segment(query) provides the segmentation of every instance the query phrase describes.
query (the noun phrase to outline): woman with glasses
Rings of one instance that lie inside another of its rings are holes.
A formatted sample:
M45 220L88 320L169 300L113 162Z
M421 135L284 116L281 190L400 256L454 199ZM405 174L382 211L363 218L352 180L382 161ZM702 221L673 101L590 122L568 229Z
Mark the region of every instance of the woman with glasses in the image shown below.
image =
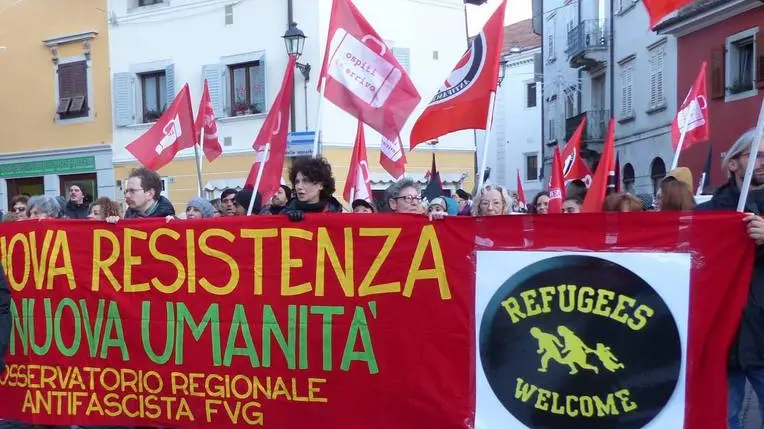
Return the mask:
M474 216L491 216L506 215L510 214L511 204L511 199L507 190L500 186L492 186L488 185L475 196L472 208Z
M389 187L387 193L388 206L392 212L402 214L423 214L422 199L416 184L412 179L404 178Z
M23 220L27 219L27 206L29 199L29 197L25 195L17 195L10 200L9 220Z

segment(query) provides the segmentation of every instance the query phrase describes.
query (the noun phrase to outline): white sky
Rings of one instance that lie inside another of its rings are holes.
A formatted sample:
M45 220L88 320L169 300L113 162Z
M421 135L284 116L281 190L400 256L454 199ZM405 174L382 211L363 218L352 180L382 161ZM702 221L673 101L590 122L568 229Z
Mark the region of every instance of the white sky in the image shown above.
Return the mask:
M501 1L502 0L489 0L481 6L467 5L467 17L470 36L476 34L482 27ZM532 14L531 0L508 0L505 17L505 25L507 25L530 18Z

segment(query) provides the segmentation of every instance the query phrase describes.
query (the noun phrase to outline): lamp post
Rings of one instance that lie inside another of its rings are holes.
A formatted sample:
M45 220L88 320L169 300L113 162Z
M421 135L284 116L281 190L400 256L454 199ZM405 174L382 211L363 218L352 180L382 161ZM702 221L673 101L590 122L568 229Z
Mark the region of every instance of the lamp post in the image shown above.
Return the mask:
M505 77L507 64L508 64L508 60L506 57L502 57L500 60L498 74L498 84L500 87Z
M306 37L304 33L297 26L297 22L292 22L289 26L289 28L282 37L285 43L285 47L288 55L293 56L297 59L302 55ZM304 79L304 95L305 117L305 130L308 131L308 112L307 91L307 87L310 77L311 66L307 63L296 62L295 66L301 73Z

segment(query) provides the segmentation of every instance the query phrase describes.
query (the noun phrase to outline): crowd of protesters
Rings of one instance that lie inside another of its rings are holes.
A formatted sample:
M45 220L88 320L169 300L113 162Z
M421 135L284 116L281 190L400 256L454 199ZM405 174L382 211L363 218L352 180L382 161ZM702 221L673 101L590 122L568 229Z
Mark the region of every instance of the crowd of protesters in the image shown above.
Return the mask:
M454 195L436 195L425 198L414 180L403 178L389 187L379 207L373 202L357 199L346 208L333 196L336 190L331 167L324 158L302 158L295 161L289 172L290 186L282 185L269 201L263 202L259 194L253 195L252 189L226 189L216 201L195 198L187 203L185 212L176 216L191 219L246 215L250 211L255 215L284 215L292 221L301 221L307 213L370 213L385 212L428 215L433 221L448 216L491 216L529 213L542 215L549 214L549 193L540 191L526 207L513 193L500 185L487 185L473 196L463 190L457 190ZM756 164L745 209L749 214L744 218L750 238L760 246L764 246L764 221L759 215L764 213L764 150L750 156L754 133L752 129L739 138L725 154L722 165L728 181L718 189L710 200L696 207L693 191L694 183L690 170L682 167L672 170L662 181L655 195L635 195L625 192L614 192L607 196L602 211L617 212L718 210L736 210L745 169L750 159ZM150 218L174 219L176 214L173 204L161 194L162 186L160 175L146 168L138 168L129 175L124 191L124 203L103 197L91 202L81 185L71 185L69 199L44 195L30 197L23 195L13 197L5 221L64 218L75 219L98 219L113 223L121 219ZM758 397L764 399L764 252L758 251L755 264L748 303L743 313L738 335L730 351L729 368L729 429L739 429L745 382L749 380ZM587 191L585 184L577 179L566 186L566 196L562 204L562 212L568 214L580 213ZM2 354L0 354L0 372L2 368ZM7 301L7 294L0 297ZM759 405L763 416L764 407Z

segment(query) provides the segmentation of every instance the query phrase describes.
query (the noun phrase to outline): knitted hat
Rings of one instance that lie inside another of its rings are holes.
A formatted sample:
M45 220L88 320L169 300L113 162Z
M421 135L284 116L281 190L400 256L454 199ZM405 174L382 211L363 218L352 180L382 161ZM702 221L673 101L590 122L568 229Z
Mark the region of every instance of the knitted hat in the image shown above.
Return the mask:
M242 207L246 210L248 210L253 191L251 188L244 188L236 194L236 201L238 205ZM262 198L260 193L258 192L254 200L253 210L252 214L257 214L261 211L262 207Z
M199 197L196 197L188 202L187 206L192 207L198 210L202 213L202 217L205 218L214 217L215 210L211 203L204 199Z
M443 197L437 197L432 199L429 203L428 208L437 205L441 207L444 211L447 211L448 207L448 205L446 201Z
M354 209L359 206L363 206L369 208L372 212L376 213L377 211L376 207L371 203L363 199L357 199L351 203L351 208Z

